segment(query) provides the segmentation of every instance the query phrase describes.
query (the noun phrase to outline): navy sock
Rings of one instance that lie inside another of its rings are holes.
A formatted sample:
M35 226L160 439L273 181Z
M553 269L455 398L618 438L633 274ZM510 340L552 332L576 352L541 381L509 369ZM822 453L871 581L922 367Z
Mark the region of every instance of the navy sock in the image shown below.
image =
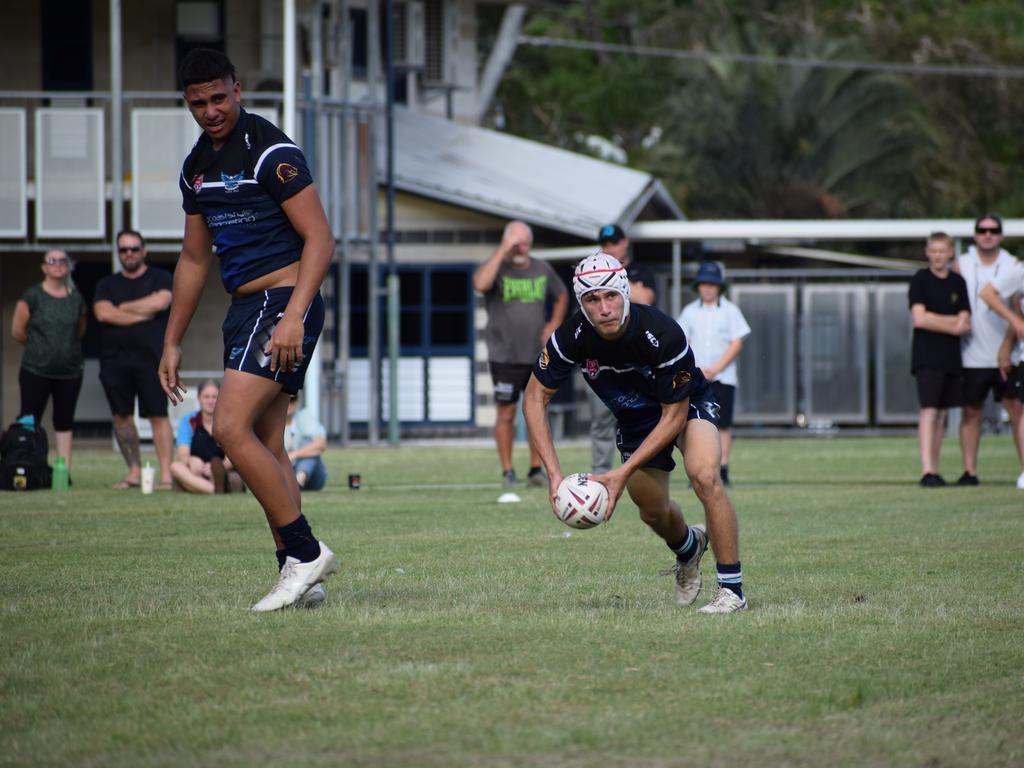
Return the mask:
M717 578L719 586L729 589L734 592L740 597L743 598L741 563L738 561L732 564L717 563Z
M669 548L675 553L678 561L682 563L688 562L696 553L698 547L698 543L691 528L687 527L687 533L686 538L674 545L668 544Z
M309 524L302 514L294 522L277 528L286 555L296 558L301 562L311 562L320 556L320 548L318 540L313 536Z
M286 552L283 548L275 552L276 557L279 571L284 567L286 556Z

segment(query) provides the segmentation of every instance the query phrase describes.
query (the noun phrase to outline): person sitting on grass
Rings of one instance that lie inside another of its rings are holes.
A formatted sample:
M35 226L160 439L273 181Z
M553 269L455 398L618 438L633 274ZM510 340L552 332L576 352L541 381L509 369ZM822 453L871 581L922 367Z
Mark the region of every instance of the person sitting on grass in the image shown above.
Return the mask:
M322 457L327 447L326 430L313 413L307 409L298 410L298 395L292 396L288 404L284 439L285 449L292 464L300 491L316 491L322 489L326 483L328 476L327 469Z
M220 388L217 381L209 379L201 384L198 391L199 409L182 417L176 433L176 457L170 468L171 474L178 487L188 492L206 494L216 494L243 489L241 479L231 467L231 463L213 437L213 416Z

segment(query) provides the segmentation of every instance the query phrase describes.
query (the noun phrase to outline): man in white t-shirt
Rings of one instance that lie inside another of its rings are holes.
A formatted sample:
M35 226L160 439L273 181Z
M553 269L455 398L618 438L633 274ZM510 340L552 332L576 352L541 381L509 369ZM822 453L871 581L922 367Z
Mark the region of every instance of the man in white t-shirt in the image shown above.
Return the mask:
M1010 418L1014 441L1020 463L1021 471L1016 483L1018 489L1024 490L1024 362L1024 318L1021 313L1024 308L1024 264L1018 261L1009 268L1004 270L991 282L982 288L979 294L982 300L1009 324L996 357L1001 377L1006 383L1002 402Z
M977 486L979 482L977 474L977 458L981 432L982 408L990 390L997 402L1002 399L1005 383L999 372L997 358L999 348L1007 329L1007 320L980 300L980 293L985 285L999 278L1000 274L1017 264L1017 260L1002 248L1002 219L995 214L987 213L975 220L974 246L956 260L954 268L966 281L971 309L972 332L963 337L961 349L964 381L963 393L964 397L959 434L964 471L956 484L963 486Z
M730 484L728 469L732 438L731 433L735 396L738 380L735 362L745 339L752 331L738 306L723 296L725 281L721 268L715 262L702 262L694 281L699 297L684 308L678 320L694 352L695 362L710 382L719 406L719 428L721 447L721 479L726 486Z

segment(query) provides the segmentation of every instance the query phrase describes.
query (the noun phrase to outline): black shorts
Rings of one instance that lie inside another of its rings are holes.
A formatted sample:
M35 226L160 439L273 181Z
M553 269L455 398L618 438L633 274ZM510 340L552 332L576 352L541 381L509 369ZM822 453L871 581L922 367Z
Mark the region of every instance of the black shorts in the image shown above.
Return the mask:
M712 399L712 389L707 387L697 396L701 399L696 400L691 396L688 409L687 420L706 420L718 427L719 404ZM629 459L651 431L650 429L640 430L630 430L627 425L620 422L616 431L616 442L623 464ZM678 436L648 461L643 467L671 472L676 465L672 455Z
M234 298L223 323L224 357L225 369L239 370L279 382L284 393L295 394L302 388L304 377L324 323L325 312L323 298L317 293L303 317L304 332L301 363L288 372L280 368L270 371L270 358L266 349L278 321L284 313L293 291L292 287L281 287L258 292L248 296Z
M963 403L976 405L984 402L991 390L994 398L997 402L1001 400L1005 390L1005 384L997 368L963 368Z
M103 357L100 361L100 379L112 413L119 416L133 415L136 397L138 401L139 416L145 418L166 418L168 413L168 399L160 385L158 374L159 361L155 354L146 349L131 349L114 356Z
M732 427L733 421L733 417L736 387L733 385L724 384L718 381L712 381L711 385L715 401L719 404L718 419L718 427L727 429Z
M503 404L516 403L521 392L525 390L533 369L533 364L521 364L490 362L489 366L494 387L495 402Z
M1016 364L1010 371L1005 386L1005 390L1003 395L1004 399L1011 399L1024 400L1024 362Z
M947 409L962 406L964 401L963 394L963 381L960 374L932 369L918 369L914 375L916 380L919 404L920 408L928 408Z

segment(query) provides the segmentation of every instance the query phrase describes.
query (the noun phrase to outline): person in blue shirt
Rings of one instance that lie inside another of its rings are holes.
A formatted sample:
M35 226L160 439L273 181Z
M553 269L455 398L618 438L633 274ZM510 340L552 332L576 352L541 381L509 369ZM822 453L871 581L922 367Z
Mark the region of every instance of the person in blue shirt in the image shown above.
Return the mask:
M197 387L199 409L181 417L175 435L175 458L170 467L171 476L181 489L192 493L213 494L244 489L240 477L232 468L231 463L213 437L213 418L219 393L219 382L208 378Z
M279 570L276 585L251 608L258 612L321 604L324 598L322 582L339 568L333 551L315 536L301 510L301 496L283 441L288 399L299 391L324 321L324 305L319 291L333 253L334 239L301 150L275 126L241 108L241 86L232 63L222 52L197 48L184 57L179 72L186 105L203 132L183 164L180 183L186 220L182 248L174 276L174 290L159 369L161 385L172 402L181 402L185 389L179 377L182 339L199 302L216 245L221 280L233 299L224 323L224 378L214 417L214 437L263 508L274 539Z
M530 436L547 470L552 508L563 475L545 411L556 391L578 367L588 385L616 416L617 443L623 463L611 471L590 477L608 487L608 520L625 489L639 509L640 517L674 552L675 600L681 606L695 603L701 588L700 560L710 542L716 555L718 589L711 601L698 610L703 613L730 613L748 608L742 585L736 513L719 476L721 451L717 426L718 406L679 324L655 307L630 303L630 286L625 268L615 259L602 251L581 261L574 270L573 287L580 308L552 334L535 364L522 407ZM687 525L678 504L669 497L669 478L674 466L673 449L683 453L685 471L704 510L707 525Z

